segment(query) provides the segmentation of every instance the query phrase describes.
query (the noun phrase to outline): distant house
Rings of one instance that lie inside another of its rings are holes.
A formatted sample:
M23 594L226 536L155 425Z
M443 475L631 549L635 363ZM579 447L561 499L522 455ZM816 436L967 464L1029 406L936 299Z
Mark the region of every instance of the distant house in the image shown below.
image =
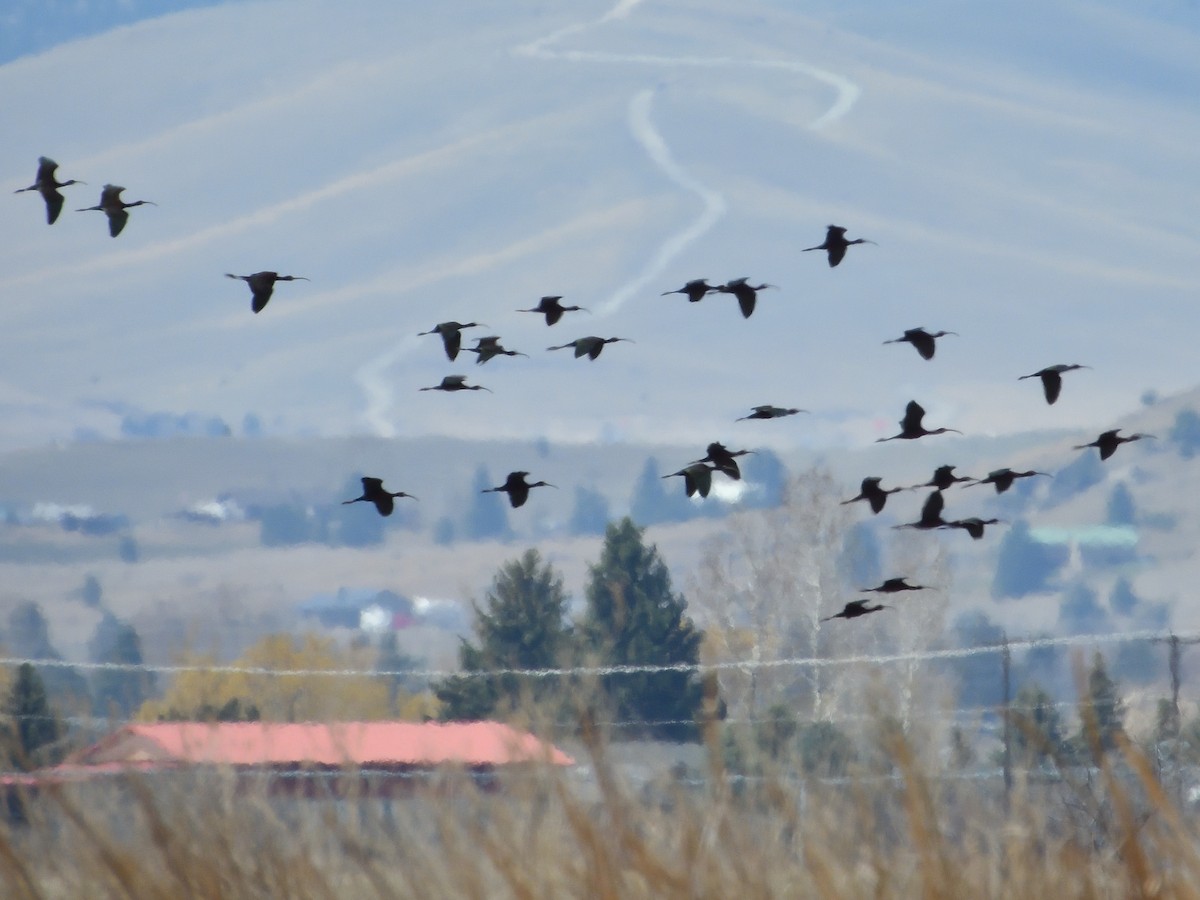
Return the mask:
M52 783L142 772L186 771L206 767L229 767L241 775L268 778L271 790L305 794L345 789L347 777L378 797L412 785L415 778L449 768L462 768L487 785L492 775L511 768L542 765L571 766L575 760L550 743L502 723L489 721L452 723L376 722L306 723L239 722L233 723L184 722L128 724L66 760L63 764L5 780L8 786L36 787Z

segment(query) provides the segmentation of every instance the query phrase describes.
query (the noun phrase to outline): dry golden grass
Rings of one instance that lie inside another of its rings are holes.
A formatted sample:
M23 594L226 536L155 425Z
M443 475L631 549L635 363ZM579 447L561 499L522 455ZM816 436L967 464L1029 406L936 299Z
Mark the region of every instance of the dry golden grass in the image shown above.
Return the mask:
M904 739L888 739L894 777L853 777L837 784L788 777L790 766L771 764L760 780L728 778L719 752L710 753L709 771L697 779L667 778L634 790L609 763L605 742L585 728L585 774L535 769L503 776L497 791L482 791L460 772L420 782L389 803L357 794L357 777L343 798L307 799L268 793L265 786L223 771L156 775L44 791L28 803L28 823L0 828L0 895L9 898L409 898L914 898L1103 898L1200 896L1200 856L1192 828L1161 789L1147 760L1130 744L1097 760L1089 786L1018 784L1010 799L992 782L951 781L923 767ZM720 725L711 725L707 745L720 746Z

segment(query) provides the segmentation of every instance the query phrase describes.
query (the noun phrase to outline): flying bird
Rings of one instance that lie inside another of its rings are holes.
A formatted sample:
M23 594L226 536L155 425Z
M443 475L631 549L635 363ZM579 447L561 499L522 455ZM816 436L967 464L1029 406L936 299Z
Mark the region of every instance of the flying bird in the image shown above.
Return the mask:
M973 539L977 540L981 539L984 535L985 526L1002 522L1002 520L995 518L987 519L983 519L976 517L965 518L965 519L949 521L939 527L946 528L958 528L966 531Z
M720 288L716 286L707 285L707 279L702 279L689 280L682 288L661 293L661 296L666 296L672 294L683 294L687 296L690 302L697 302L703 299L706 294L710 292L717 292Z
M918 489L928 487L932 487L940 491L945 490L956 483L971 482L978 480L968 476L955 476L952 471L957 467L952 465L942 465L935 469L934 474L928 482L912 486L908 489Z
M976 480L974 486L990 484L994 485L996 494L1004 493L1011 487L1016 479L1037 476L1053 477L1046 473L1032 470L1021 472L1015 471L1009 468L1003 468L989 472L985 478Z
M836 267L844 257L848 246L855 244L876 243L866 239L847 240L845 235L847 228L835 225L828 225L824 243L813 247L804 248L804 252L816 250L827 250L828 262L830 267Z
M494 335L478 338L475 347L467 350L477 354L476 364L482 364L499 355L514 356L528 356L523 353L506 349L501 345L499 336Z
M449 392L454 392L466 390L485 390L491 393L491 390L481 385L467 385L465 375L448 375L444 377L439 385L427 387L423 387L418 390L422 391L437 390Z
M777 286L764 283L756 286L750 285L746 277L742 277L730 281L723 285L718 286L714 289L719 292L733 294L737 300L742 314L744 318L749 318L754 311L757 298L757 292L764 289L773 288Z
M683 476L687 497L691 497L697 493L703 498L707 497L711 489L713 468L701 462L695 462L678 471L661 477L666 478L678 476Z
M1062 374L1070 371L1092 367L1078 364L1058 364L1041 369L1034 373L1019 377L1018 381L1036 377L1041 379L1045 398L1048 404L1054 404L1060 395L1062 384Z
M150 201L141 200L132 202L124 202L120 196L126 188L106 183L102 190L100 202L96 206L80 209L76 211L103 211L108 219L110 235L115 238L120 234L129 218L128 209L142 205L158 205Z
M263 310L272 296L275 283L281 281L310 280L302 276L282 275L272 271L263 271L248 275L237 275L225 272L226 277L247 282L252 292L252 311L257 314Z
M949 432L961 434L958 430L950 428L927 429L921 424L926 411L914 400L907 404L904 418L900 420L901 432L891 437L877 439L876 442L882 442L899 439L911 440L925 436L941 434Z
M61 182L57 181L56 172L58 165L55 161L43 156L38 159L39 164L35 182L28 187L16 190L14 193L30 191L37 191L42 197L45 203L48 224L54 224L62 210L65 198L58 189L66 186L87 183L73 179Z
M710 463L717 470L734 480L740 480L741 474L736 458L756 452L752 450L729 451L721 442L711 442L706 449L706 456L694 462L699 463Z
M837 618L852 619L885 609L892 609L893 607L882 604L870 606L868 600L863 599L847 602L842 611L831 616L821 619L822 622L831 620Z
M1093 441L1083 445L1077 445L1072 449L1084 449L1088 447L1098 447L1100 460L1106 460L1113 455L1120 444L1139 440L1145 438L1157 438L1153 435L1137 433L1126 436L1118 436L1119 429L1114 429L1102 433Z
M959 336L956 332L946 331L928 332L923 328L906 329L901 338L884 341L883 344L907 342L913 346L924 360L931 360L935 354L936 346L935 339L948 335Z
M505 483L500 486L482 490L481 493L496 492L503 492L508 494L510 503L513 508L518 508L524 505L532 488L543 486L557 487L544 481L529 483L525 480L530 473L523 471L513 471L508 475Z
M928 589L924 586L918 586L909 585L906 581L906 577L901 576L887 579L878 587L863 589L859 592L894 593L908 591L914 591Z
M581 306L563 306L559 301L563 298L559 296L543 296L536 307L516 311L536 313L544 315L547 326L552 326L560 320L565 312L574 311L591 311Z
M390 516L394 509L394 498L401 498L406 497L416 500L416 496L403 492L391 492L384 489L382 479L373 477L361 477L363 492L361 496L350 500L343 501L342 506L363 501L373 503L381 516Z
M799 413L806 413L810 411L803 409L778 407L771 405L761 405L753 407L752 414L738 418L734 421L739 421L751 419L766 419L779 418Z
M418 333L417 337L432 334L436 334L441 337L447 358L451 361L455 360L461 348L462 337L461 330L473 327L486 327L482 323L470 322L465 324L454 321L438 323L429 331Z
M877 514L884 509L888 495L906 489L899 487L885 490L880 487L881 477L867 477L862 480L860 492L857 496L842 502L841 506L864 500L868 502L873 512Z
M630 339L617 337L603 338L596 336L586 336L564 344L547 348L552 351L570 348L574 348L574 355L576 359L586 355L591 360L597 359L606 344L623 341L634 342Z
M934 490L925 500L918 520L914 522L893 526L893 528L912 528L922 530L929 530L942 527L948 524L942 517L944 506L944 498L940 490Z

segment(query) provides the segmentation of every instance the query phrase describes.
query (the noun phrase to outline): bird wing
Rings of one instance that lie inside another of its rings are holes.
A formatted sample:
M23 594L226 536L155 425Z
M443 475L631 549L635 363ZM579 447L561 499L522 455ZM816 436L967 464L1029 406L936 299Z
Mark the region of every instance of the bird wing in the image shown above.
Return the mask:
M902 430L907 431L921 428L923 417L926 411L914 399L907 404L904 417L900 422Z
M374 498L374 503L377 510L381 516L390 516L394 510L394 500L392 495L385 492Z
M257 314L263 310L271 298L273 291L273 285L269 283L264 284L260 282L256 284L251 283L252 297L252 311Z
M834 243L827 248L828 262L830 267L836 267L843 259L847 249L844 243Z
M47 224L54 224L60 215L64 205L64 197L57 189L51 188L43 193L43 197L46 205L47 219Z
M1062 378L1060 373L1052 371L1046 371L1041 376L1045 398L1048 404L1054 404L1058 398L1060 394L1062 386Z
M756 292L743 285L733 291L736 297L742 314L744 318L749 318L754 311L756 304Z
M108 220L110 236L114 238L120 234L128 221L129 215L127 211L119 207L105 210Z
M362 477L361 481L364 494L370 494L383 491L383 481L381 478L371 477Z
M922 331L916 331L908 334L908 339L923 359L927 360L932 359L935 354L936 346L935 340L932 335Z

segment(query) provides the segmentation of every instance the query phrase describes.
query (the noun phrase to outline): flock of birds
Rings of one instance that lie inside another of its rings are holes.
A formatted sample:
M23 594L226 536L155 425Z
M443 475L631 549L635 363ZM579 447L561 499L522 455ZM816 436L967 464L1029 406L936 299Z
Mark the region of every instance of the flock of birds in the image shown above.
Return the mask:
M918 520L893 527L923 530L961 529L977 540L983 538L986 527L1002 520L973 517L945 519L944 492L956 484L969 486L992 485L998 494L1009 490L1017 479L1049 475L1039 471L993 470L983 478L955 475L953 465L942 465L927 482L906 487L882 488L882 476L863 477L859 494L842 503L866 502L875 515L883 510L891 493L930 488ZM708 497L715 472L737 481L742 477L737 458L755 452L747 449L732 450L715 440L707 446L705 455L662 478L682 477L687 496ZM476 364L484 364L499 356L528 356L504 347L498 334L475 338L475 346L463 348L463 330L488 326L478 322L444 321L417 336L438 335L447 358L453 362L463 350L476 354ZM681 294L694 304L712 293L733 295L744 319L754 314L759 292L777 286L765 283L754 285L743 276L715 286L703 278L690 280L680 288L662 292L662 296ZM40 156L35 182L15 192L37 191L45 201L47 224L55 224L66 201L60 189L87 182L57 179L57 162ZM146 200L127 202L120 197L125 188L106 183L98 205L77 210L105 212L111 237L116 238L126 227L131 207L156 204ZM244 281L250 288L252 313L263 312L279 282L308 281L307 277L262 271L247 275L225 274L229 278ZM950 427L925 428L925 410L914 400L908 403L897 434L877 441L910 440L959 431ZM362 495L342 503L371 502L382 517L393 514L396 498L418 499L411 494L386 490L381 477L362 477ZM847 239L846 228L829 224L824 241L803 251L825 251L829 267L839 266L851 245L876 243L865 238ZM512 471L503 484L481 491L505 493L513 509L525 505L533 488L556 486L541 480L530 483L528 471ZM1017 379L1040 379L1046 403L1054 404L1061 394L1064 373L1089 367L1078 364L1055 364ZM925 361L934 359L938 340L957 333L943 330L932 332L919 327L906 330L902 336L882 343L909 343ZM546 348L550 351L571 349L575 357L597 360L607 345L632 339L589 335ZM541 315L549 328L559 323L567 312L588 312L583 306L562 304L562 295L546 295L534 307L515 311ZM1108 460L1121 444L1155 436L1141 433L1123 435L1115 428L1074 449L1098 448L1100 460ZM825 619L851 619L892 607L863 598L845 603L843 610ZM465 375L453 374L419 391L490 391L483 385L469 384ZM808 410L764 404L734 421L775 419L802 413ZM909 585L904 577L894 577L860 593L888 594L927 589L920 585Z

